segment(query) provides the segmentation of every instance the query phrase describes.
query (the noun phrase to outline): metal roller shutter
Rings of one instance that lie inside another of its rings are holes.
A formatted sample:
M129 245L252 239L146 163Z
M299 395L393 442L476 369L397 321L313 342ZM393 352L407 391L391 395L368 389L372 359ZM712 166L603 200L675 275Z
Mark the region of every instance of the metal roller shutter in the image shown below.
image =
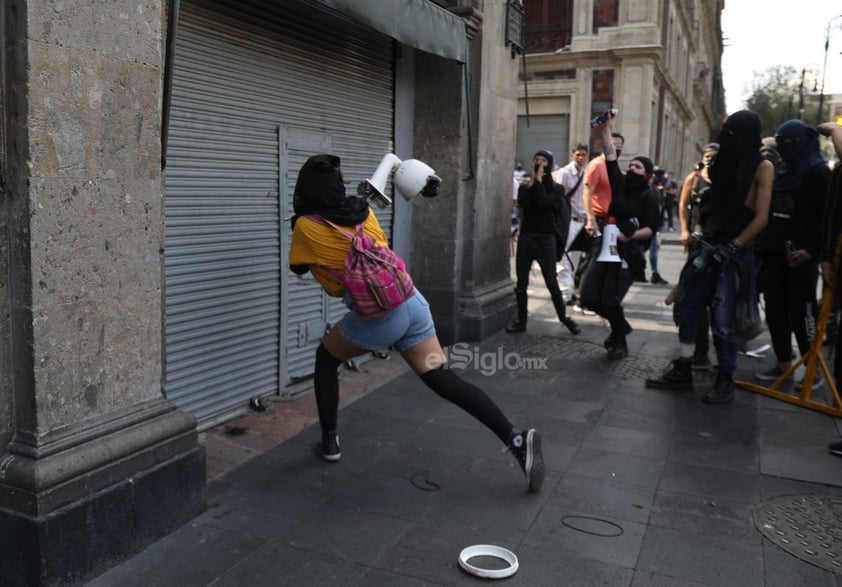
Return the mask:
M286 261L291 233L286 218L292 214L292 192L300 165L313 153L329 151L342 157L345 175L358 181L371 175L385 152L390 152L393 135L393 102L392 41L315 2L283 2L283 9L271 2L182 1L173 80L165 190L165 390L168 399L194 415L204 427L244 411L250 397L281 393L288 384L311 374L315 348L327 324L336 321L345 310L338 300L327 298L311 276L300 278L288 271ZM390 209L377 213L386 232L392 226Z
M554 154L554 163L560 167L565 165L570 161L569 138L569 115L544 115L530 116L528 127L525 116L518 116L516 152L518 161L522 162L527 171L535 153L541 149L548 149Z

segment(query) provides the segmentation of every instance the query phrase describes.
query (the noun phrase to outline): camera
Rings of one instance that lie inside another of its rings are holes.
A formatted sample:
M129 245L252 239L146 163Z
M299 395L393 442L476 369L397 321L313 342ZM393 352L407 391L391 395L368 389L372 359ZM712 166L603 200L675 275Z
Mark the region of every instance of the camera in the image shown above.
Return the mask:
M591 129L604 124L611 118L616 117L619 112L619 110L615 108L611 108L590 121Z

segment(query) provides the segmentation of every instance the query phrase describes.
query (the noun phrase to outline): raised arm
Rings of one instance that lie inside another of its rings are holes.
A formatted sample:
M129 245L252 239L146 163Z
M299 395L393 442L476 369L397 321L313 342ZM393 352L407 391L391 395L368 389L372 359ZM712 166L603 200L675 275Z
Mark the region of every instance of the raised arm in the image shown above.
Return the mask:
M816 126L819 134L830 138L834 147L837 157L842 159L842 127L834 122L826 122Z

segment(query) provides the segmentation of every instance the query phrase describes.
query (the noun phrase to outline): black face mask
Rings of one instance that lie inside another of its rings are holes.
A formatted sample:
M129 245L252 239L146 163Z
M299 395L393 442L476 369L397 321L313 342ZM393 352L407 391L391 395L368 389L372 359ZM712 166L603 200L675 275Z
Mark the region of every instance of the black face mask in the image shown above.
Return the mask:
M617 158L619 158L623 151L622 149L615 149L616 154Z
M625 186L627 192L641 192L649 187L649 182L645 176L632 172L628 172L625 176Z

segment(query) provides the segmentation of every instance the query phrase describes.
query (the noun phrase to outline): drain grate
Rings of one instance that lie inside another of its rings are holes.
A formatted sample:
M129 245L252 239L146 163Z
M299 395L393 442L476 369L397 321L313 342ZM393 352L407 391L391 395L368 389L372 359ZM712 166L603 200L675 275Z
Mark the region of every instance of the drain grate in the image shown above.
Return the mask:
M521 335L515 340L511 340L515 337L509 337L501 346L508 352L516 352L523 356L538 356L556 359L596 358L604 355L605 350L596 344L584 341L577 341L563 338L538 336Z
M500 345L504 352L513 352L525 357L533 356L554 359L588 359L599 361L607 372L625 379L644 378L657 376L669 366L669 360L646 356L630 356L623 360L610 362L605 359L605 350L601 345L590 342L573 340L566 338L526 335L520 335L516 337L507 336L501 339ZM693 377L695 386L711 385L715 378L715 369L706 371L694 371Z
M842 498L822 496L806 495L777 498L764 504L754 511L753 516L755 525L760 533L784 550L806 562L838 574L842 574Z

